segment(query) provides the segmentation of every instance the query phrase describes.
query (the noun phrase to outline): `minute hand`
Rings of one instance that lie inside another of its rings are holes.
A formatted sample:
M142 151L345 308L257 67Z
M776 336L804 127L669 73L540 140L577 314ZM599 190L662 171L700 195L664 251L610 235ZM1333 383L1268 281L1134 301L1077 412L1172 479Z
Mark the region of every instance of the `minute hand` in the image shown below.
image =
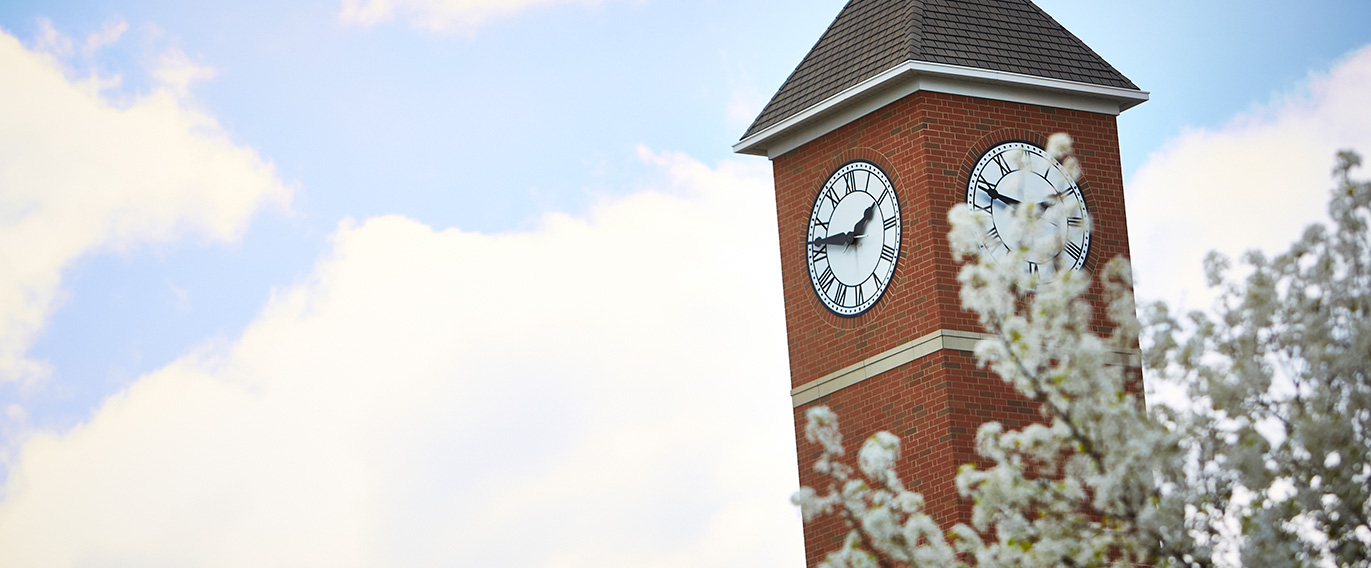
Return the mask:
M865 234L865 227L873 218L875 207L876 207L874 203L865 210L863 217L855 224L855 226L851 234L856 236Z

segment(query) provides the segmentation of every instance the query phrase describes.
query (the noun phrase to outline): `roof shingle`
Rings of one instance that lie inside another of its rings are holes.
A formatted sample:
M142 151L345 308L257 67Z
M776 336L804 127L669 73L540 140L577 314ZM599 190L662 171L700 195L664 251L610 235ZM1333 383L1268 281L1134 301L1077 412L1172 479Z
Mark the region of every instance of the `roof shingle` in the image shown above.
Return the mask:
M1029 0L850 0L745 133L744 138L791 117L856 84L910 60L994 70L1134 90L1138 87L1052 18Z

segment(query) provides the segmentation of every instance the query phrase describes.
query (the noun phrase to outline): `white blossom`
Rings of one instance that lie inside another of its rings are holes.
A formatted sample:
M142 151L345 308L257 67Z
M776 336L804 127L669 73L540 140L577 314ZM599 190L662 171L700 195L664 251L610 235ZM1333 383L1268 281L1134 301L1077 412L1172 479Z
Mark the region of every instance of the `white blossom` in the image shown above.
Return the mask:
M1097 336L1093 309L1082 297L1092 284L1084 271L1066 270L1042 283L1020 269L1022 258L1061 246L1050 237L1030 240L996 260L978 255L984 220L960 205L950 212L952 252L966 261L959 275L962 302L994 337L976 346L976 358L1040 408L1041 422L1012 430L992 421L979 429L975 445L989 467L962 466L956 478L956 489L973 503L969 523L942 527L922 511L923 497L905 490L895 471L900 438L884 431L870 436L858 453L858 470L844 465L836 415L825 408L810 410L806 438L823 446L820 473L832 479L826 494L807 488L795 495L806 514L840 514L851 530L843 547L826 558L826 566L1025 566L1371 566L1371 301L1371 184L1350 179L1359 157L1347 151L1339 154L1330 209L1334 227L1311 226L1288 252L1270 258L1255 252L1243 256L1249 275L1242 283L1226 279L1233 262L1215 255L1205 262L1212 285L1220 286L1221 298L1213 316L1197 312L1179 316L1160 304L1145 307L1145 326L1136 319L1129 266L1121 259L1110 260L1098 276L1110 333ZM1194 404L1184 408L1144 407L1136 383L1138 370L1125 364L1141 343L1150 379L1185 385ZM1047 152L1079 175L1069 136L1050 137ZM1015 220L1026 225L1056 222L1058 211L1021 207Z
M899 438L890 433L882 431L870 436L859 452L859 466L862 472L868 477L884 483L887 478L894 475L893 468L899 453Z

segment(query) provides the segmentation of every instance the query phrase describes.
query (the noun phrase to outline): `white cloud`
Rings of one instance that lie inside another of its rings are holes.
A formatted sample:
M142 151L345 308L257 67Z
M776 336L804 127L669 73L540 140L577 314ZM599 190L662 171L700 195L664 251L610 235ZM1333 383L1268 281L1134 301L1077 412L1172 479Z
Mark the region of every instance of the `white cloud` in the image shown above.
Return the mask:
M186 357L141 379L107 401L87 423L67 433L34 435L17 456L0 505L0 566L529 566L662 567L799 565L803 560L798 514L785 500L797 483L770 177L765 161L725 162L713 169L684 156L642 151L640 156L661 171L658 187L600 203L584 219L552 213L534 231L493 235L430 228L397 215L341 225L309 279L277 294L239 339Z
M128 26L124 20L120 19L116 19L106 23L100 31L90 34L87 38L82 52L87 55L93 54L101 49L118 41L127 30ZM49 23L44 31L45 36L51 28Z
M169 290L174 298L175 311L182 316L190 312L190 300L188 291L169 282L167 284Z
M1153 154L1134 176L1128 187L1130 234L1139 297L1165 300L1174 305L1184 299L1185 309L1208 308L1214 296L1206 288L1201 262L1208 250L1217 250L1234 257L1254 247L1271 253L1285 251L1306 225L1324 219L1335 150L1352 147L1364 155L1371 153L1371 112L1367 112L1367 93L1371 93L1371 45L1352 53L1326 73L1311 75L1306 91L1285 97L1238 116L1222 129L1187 131Z
M413 27L442 32L472 33L477 29L490 21L515 15L529 8L566 4L575 4L593 6L600 4L606 0L342 0L340 19L344 24L369 26L388 21L400 14L408 18Z
M197 82L208 80L215 76L216 72L212 67L196 63L180 50L175 48L171 48L161 54L157 59L155 66L151 69L151 73L161 86L176 95L182 97L186 96L191 85Z
M109 83L100 79L70 80L60 62L48 54L27 50L16 38L0 32L0 73L7 85L0 92L0 380L32 380L46 374L45 364L26 359L26 351L56 305L64 268L83 255L110 249L128 249L145 243L174 241L192 235L215 242L237 239L254 212L267 202L287 203L291 191L275 175L272 166L251 149L234 144L210 116L188 108L182 92L162 87L127 104L113 104L100 93ZM46 24L39 44L70 50L70 42ZM87 46L116 38L122 26L114 25Z
M71 39L57 31L48 18L38 18L39 32L35 39L35 50L60 58L70 56L73 50Z

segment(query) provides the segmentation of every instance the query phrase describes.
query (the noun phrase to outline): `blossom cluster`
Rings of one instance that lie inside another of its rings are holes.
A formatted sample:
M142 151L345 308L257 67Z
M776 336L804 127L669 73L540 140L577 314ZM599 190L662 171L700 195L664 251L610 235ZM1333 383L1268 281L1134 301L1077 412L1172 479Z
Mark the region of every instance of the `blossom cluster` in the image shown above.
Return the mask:
M950 213L953 252L966 262L959 274L962 303L993 337L976 346L976 359L1038 406L1042 420L1014 431L992 421L979 428L976 445L985 467L963 466L955 479L958 491L973 503L969 522L942 528L922 510L922 497L905 489L895 472L900 438L884 431L870 436L859 451L856 470L845 465L837 417L824 406L808 410L806 438L824 448L814 469L830 481L825 493L806 487L794 496L806 519L837 513L851 529L843 547L828 556L823 566L1190 566L1371 566L1371 378L1371 183L1353 181L1349 173L1360 159L1348 151L1340 154L1330 211L1336 227L1312 226L1289 251L1270 260L1255 252L1244 257L1251 271L1244 282L1225 282L1228 261L1214 256L1209 262L1212 283L1224 287L1214 317L1198 312L1177 318L1161 304L1146 307L1146 327L1136 317L1129 266L1122 258L1107 262L1099 277L1109 334L1095 334L1097 316L1083 296L1093 281L1084 270L1064 270L1049 282L1022 268L1026 259L1047 257L1062 246L1051 227L1063 222L1055 208L1020 207L1014 218L1030 237L999 258L981 253L986 218L958 205ZM1141 371L1134 362L1141 343L1150 381L1171 381L1189 390L1192 405L1180 408L1144 404L1137 386ZM1048 152L1079 176L1069 137L1058 135L1049 140Z

